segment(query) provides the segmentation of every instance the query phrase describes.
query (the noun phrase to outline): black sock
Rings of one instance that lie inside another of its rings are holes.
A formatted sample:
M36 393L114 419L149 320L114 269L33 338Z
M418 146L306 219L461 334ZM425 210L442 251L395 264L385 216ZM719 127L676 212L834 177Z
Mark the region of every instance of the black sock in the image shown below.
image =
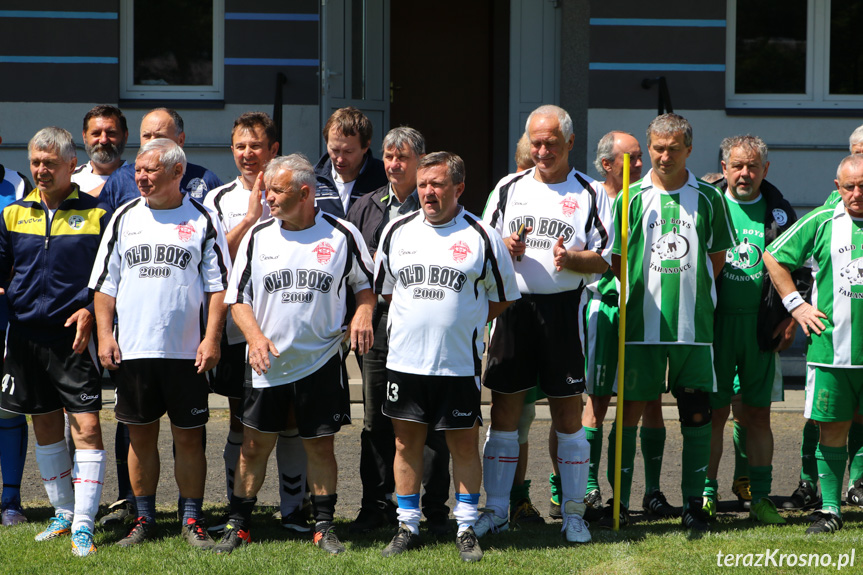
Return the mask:
M232 494L230 504L229 523L233 523L235 527L246 528L249 526L251 515L257 500L257 497L246 498L242 498Z
M316 522L316 530L320 531L321 524L333 524L335 507L337 500L337 494L333 493L328 495L312 495L311 499L313 515Z

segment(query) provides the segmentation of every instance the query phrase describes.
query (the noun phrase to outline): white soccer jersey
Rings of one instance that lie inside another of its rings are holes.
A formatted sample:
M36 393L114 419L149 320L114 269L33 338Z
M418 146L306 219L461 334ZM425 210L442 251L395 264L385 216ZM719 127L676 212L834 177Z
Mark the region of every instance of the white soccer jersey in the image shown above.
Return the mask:
M360 232L350 223L318 210L313 227L298 231L289 231L282 228L279 221L274 219L255 225L244 237L238 251L225 303L250 305L263 334L272 341L280 353L279 357L270 357L271 366L267 373L258 375L252 371L252 387L263 388L287 384L309 376L320 369L340 350L346 306L346 293L348 285L355 293L371 287L372 261Z
M375 289L377 293L393 295L388 314L389 349L386 368L406 373L441 376L480 376L483 350L483 330L488 317L488 302L514 301L520 297L509 254L499 235L477 218L462 209L454 219L439 227L426 222L422 210L391 221L384 230L376 257Z
M93 173L92 164L89 162L77 167L74 171L71 177L71 182L78 184L79 188L84 192L88 192L104 184L111 175L99 175ZM120 167L126 164L125 160Z
M565 182L557 184L545 184L535 180L534 168L515 174L511 174L500 181L490 196L482 218L504 238L518 231L521 224L532 227L532 232L525 238L526 250L522 260L513 263L520 293L548 294L574 290L595 280L595 274L584 274L568 270L556 271L554 264L553 246L562 235L566 249L595 251L610 264L613 235L611 203L604 191L597 192L593 186L594 180L574 170L570 171Z
M245 188L243 179L239 177L235 180L208 192L203 201L204 206L216 212L225 229L226 234L230 232L241 222L248 212L248 207L251 190ZM226 322L226 331L228 343L233 345L245 342L244 336L229 313ZM260 222L268 220L271 216L268 205L262 198L263 209Z
M118 209L103 237L91 277L89 288L116 298L118 342L123 359L156 358L179 359L194 359L204 332L204 292L218 292L227 288L230 264L224 233L216 215L185 194L179 207L166 210L151 210L143 198L132 200Z

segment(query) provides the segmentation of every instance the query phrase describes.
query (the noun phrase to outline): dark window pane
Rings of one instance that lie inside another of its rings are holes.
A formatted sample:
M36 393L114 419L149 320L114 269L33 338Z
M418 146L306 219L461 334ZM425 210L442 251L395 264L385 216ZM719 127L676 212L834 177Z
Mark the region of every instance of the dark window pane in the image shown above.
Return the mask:
M352 40L351 45L352 53L351 57L352 63L352 80L351 92L354 99L365 99L365 33L366 27L365 0L353 0L352 5L352 21L351 26Z
M736 31L735 94L804 94L806 89L807 0L737 0Z
M174 86L179 85L208 86L213 84L213 12L212 3L193 0L139 0L134 3L134 83L138 85L157 85Z
M831 24L830 33L830 75L829 80L830 94L851 94L856 95L863 94L863 45L859 40L861 18L863 18L863 0L832 0L830 19Z

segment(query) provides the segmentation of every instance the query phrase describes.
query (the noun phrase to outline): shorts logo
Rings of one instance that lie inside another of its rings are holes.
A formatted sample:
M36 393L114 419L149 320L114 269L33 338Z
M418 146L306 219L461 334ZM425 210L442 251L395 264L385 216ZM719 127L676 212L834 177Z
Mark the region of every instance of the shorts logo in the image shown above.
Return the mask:
M579 206L575 198L567 196L560 202L559 202L562 206L562 211L563 215L567 217L572 216L579 207Z
M775 208L772 212L774 219L778 225L783 226L787 223L788 219L786 212L779 208Z
M208 412L208 408L192 408L191 410L191 414L193 415L197 415L204 414Z
M85 221L83 217L79 215L72 215L68 220L68 224L73 230L77 230L81 229Z
M341 418L341 414L334 414L333 417L334 421L338 422Z
M572 385L582 383L584 382L584 378L574 378L570 376L566 378L566 382L568 385Z
M458 411L459 410L453 410L452 414L454 418L455 417L468 417L472 415L472 411L467 413Z
M452 252L454 261L458 262L462 262L466 259L468 254L472 253L467 244L462 241L458 241L449 248Z
M99 399L99 395L88 395L84 393L83 392L80 396L81 401L89 401Z
M195 231L194 226L189 222L182 222L175 227L176 231L177 229L179 239L184 242L188 242L191 238Z
M316 253L318 263L323 264L327 264L331 260L332 256L335 252L335 250L328 242L322 241L312 250Z
M726 252L726 262L732 267L736 269L745 270L753 268L759 265L762 260L762 250L757 246L749 242L748 238L744 237L742 241L737 247Z

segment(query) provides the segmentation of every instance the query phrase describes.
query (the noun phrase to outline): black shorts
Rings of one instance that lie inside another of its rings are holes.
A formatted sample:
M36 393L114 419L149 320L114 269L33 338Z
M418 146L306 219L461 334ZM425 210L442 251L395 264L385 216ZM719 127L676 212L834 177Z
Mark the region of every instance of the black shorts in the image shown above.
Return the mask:
M471 429L476 423L483 424L480 408L480 385L478 376L438 376L409 374L388 369L386 394L382 409L383 413L390 418L411 421L431 425L436 430Z
M490 339L487 367L484 375L483 384L494 391L509 394L527 390L537 385L549 398L569 397L581 394L585 391L585 363L580 335L579 308L582 288L555 294L524 294L501 314L494 322Z
M81 355L72 352L75 330L71 329L68 336L48 344L38 343L19 335L11 325L7 334L4 373L1 389L0 407L10 412L37 415L50 413L64 408L70 413L96 413L102 408L101 381L95 361L95 349L92 339L88 348Z
M246 376L246 343L241 343L229 345L224 337L221 344L221 358L210 380L212 384L212 392L229 398L242 399L244 383Z
M251 366L247 367L248 376L244 389L244 401L242 419L244 425L265 433L278 433L288 428L288 414L293 406L300 438L309 439L334 435L344 425L350 424L350 399L347 375L338 352L322 367L311 375L297 381L272 387L254 388L251 382Z
M172 424L180 428L196 428L205 425L209 418L208 405L209 386L205 374L198 374L193 359L183 359L145 358L147 359L123 360L116 372L117 398L115 410L116 420L128 424L147 424L157 421L166 411Z

